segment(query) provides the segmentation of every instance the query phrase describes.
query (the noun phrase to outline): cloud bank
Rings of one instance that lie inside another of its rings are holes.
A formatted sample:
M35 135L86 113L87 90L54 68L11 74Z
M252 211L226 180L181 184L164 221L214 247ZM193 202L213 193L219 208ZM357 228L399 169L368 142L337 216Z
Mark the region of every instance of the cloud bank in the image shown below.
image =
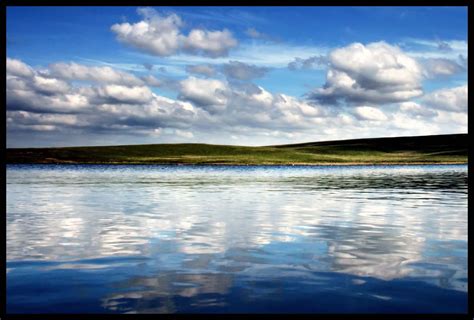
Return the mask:
M149 63L133 72L108 66L96 66L61 61L35 68L17 59L7 58L7 128L10 136L26 135L33 133L42 137L67 137L71 139L83 136L87 143L90 136L135 138L142 143L187 141L257 145L361 137L433 134L467 131L467 84L428 92L423 92L422 83L428 79L453 76L466 70L465 59L414 58L398 47L382 42L365 44L355 43L328 51L327 55L316 54L301 58L286 58L289 62L279 68L317 72L322 68L327 68L325 83L300 98L279 92L274 92L256 84L277 69L232 59L219 61L216 56L226 53L217 46L204 44L211 38L219 43L226 43L207 31L182 35L183 23L177 15L162 16L150 9L141 9L142 21L135 24L121 23L118 28L130 29L129 35L132 46L148 46L141 49L163 56L183 53L201 55L220 63L183 64L180 78L174 78L154 73L154 64ZM159 94L161 88L175 93L175 97L166 97Z

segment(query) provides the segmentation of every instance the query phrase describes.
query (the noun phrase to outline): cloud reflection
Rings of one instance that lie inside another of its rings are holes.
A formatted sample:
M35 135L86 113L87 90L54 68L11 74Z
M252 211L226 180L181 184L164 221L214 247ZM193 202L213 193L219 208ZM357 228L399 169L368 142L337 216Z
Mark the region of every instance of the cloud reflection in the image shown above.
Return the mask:
M118 287L142 288L112 294L103 299L103 306L111 310L121 310L122 299L137 299L140 303L155 302L141 309L153 312L174 312L172 295L191 299L198 296L209 304L226 305L222 298L235 284L235 275L271 279L294 272L310 277L311 272L334 272L384 280L417 278L440 287L466 291L467 263L467 173L464 167L453 167L435 172L421 168L397 172L356 169L330 172L325 169L280 170L266 169L209 169L146 167L124 167L117 169L79 167L59 173L32 167L28 169L9 169L7 183L7 261L37 260L58 262L47 269L101 269L125 263L119 260L100 261L108 257L146 257L143 267L147 276L132 276ZM355 279L354 285L364 285L364 280Z

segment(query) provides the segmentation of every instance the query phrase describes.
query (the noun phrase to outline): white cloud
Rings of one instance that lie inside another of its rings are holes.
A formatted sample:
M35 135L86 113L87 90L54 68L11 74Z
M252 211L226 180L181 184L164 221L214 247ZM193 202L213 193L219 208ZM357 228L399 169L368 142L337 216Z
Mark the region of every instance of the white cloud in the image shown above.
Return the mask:
M195 122L199 120L200 115L190 103L170 99L153 94L151 100L146 103L132 106L127 104L101 104L96 107L97 112L102 115L100 119L94 118L93 121L98 124L106 124L108 129L113 125L121 125L126 127L130 134L136 133L139 128L143 134L149 134L156 135L162 133L164 128L172 128L189 129Z
M329 67L325 87L314 90L310 96L314 99L329 103L335 103L339 101L344 101L348 103L358 103L365 102L378 104L405 101L422 95L421 83L422 77L422 70L418 63L401 51L398 47L392 46L384 42L377 42L366 45L355 43L345 47L333 50L328 57Z
M7 111L7 121L18 124L23 125L33 124L34 125L74 125L78 123L78 119L77 115L63 114L42 114L24 111Z
M440 110L437 112L438 116L436 119L437 122L445 126L446 129L451 130L455 130L455 132L467 132L468 120L468 114L461 112L452 112Z
M361 106L354 108L354 113L356 117L362 120L380 121L384 121L388 119L386 115L380 110L376 108L368 106Z
M215 111L213 117L226 126L243 130L269 129L280 130L282 134L288 130L293 130L304 129L311 130L321 119L329 116L329 113L325 111L322 107L310 102L305 101L283 94L272 94L261 87L233 86L228 86L226 93L227 101L225 106Z
M188 36L184 38L183 45L183 49L190 52L195 53L200 53L212 57L216 57L227 56L229 49L236 47L238 43L233 37L231 32L229 30L225 29L221 31L211 31L195 29L190 32Z
M180 137L187 138L189 139L194 137L193 133L190 131L175 129L175 134Z
M180 17L175 14L163 17L156 13L152 15L147 15L142 11L137 11L146 19L133 24L127 23L116 24L112 25L111 30L116 34L119 41L133 47L148 53L159 56L168 56L175 53L179 49L180 43L180 33L179 29L183 23Z
M404 102L399 105L399 110L403 113L414 116L415 117L426 117L428 118L433 117L437 115L437 111L430 110L430 108L421 105L415 102Z
M280 94L275 103L278 108L286 112L298 114L304 117L317 117L326 116L320 107L313 104L309 104L308 102L300 100L294 97L283 94Z
M106 85L96 89L97 96L109 102L121 103L134 104L146 103L152 99L152 92L148 87L144 86L139 86L129 87L118 85Z
M148 76L144 76L141 78L148 86L155 87L159 87L163 86L164 83L163 82L159 80L155 77L151 75L146 75Z
M438 90L430 93L426 95L423 99L424 103L434 109L450 111L455 112L467 112L467 101L468 89L467 85L451 88Z
M273 101L273 96L272 94L261 87L259 87L257 88L261 91L259 92L253 93L251 96L256 102L260 103L264 106L267 107L271 105Z
M7 57L6 62L7 72L11 75L21 77L29 77L33 76L34 72L31 67L27 65L21 61L16 59L12 59Z
M69 63L62 62L51 64L49 68L52 76L57 77L62 79L73 80L91 81L100 83L115 84L134 86L143 84L143 81L131 74L126 72L116 70L108 66L101 67L81 65L73 62Z
M143 20L133 24L127 22L114 24L110 29L116 34L119 41L130 46L147 53L158 56L169 56L182 51L214 57L226 56L229 50L237 46L238 43L229 30L225 29L221 31L212 31L200 29L195 29L191 30L188 36L183 35L180 30L184 23L178 15L174 14L163 16L154 10L149 8L138 9L138 13L143 16Z
M38 91L45 93L45 94L64 93L68 92L70 90L70 86L65 82L54 78L46 78L38 75L34 75L32 79L32 86Z
M7 67L7 108L13 110L21 110L43 112L56 112L63 113L78 112L88 107L89 103L88 99L74 90L69 84L61 80L53 78L45 78L21 61L13 66L12 70L8 64ZM29 70L32 72L19 72L17 66L22 66L22 70Z
M223 107L227 103L227 99L225 93L227 90L227 85L223 82L219 80L211 79L202 79L194 77L190 77L180 82L181 87L180 90L180 97L185 100L188 100L195 103L200 106L205 107L217 107L219 110L219 106Z
M430 119L427 120L419 117L414 117L408 113L396 112L398 113L393 114L390 121L387 125L386 129L391 131L394 129L398 129L402 130L396 135L426 135L439 134L443 132L440 127L439 124ZM453 131L446 131L449 133L453 133L458 132L455 130Z
M81 112L89 107L88 99L82 95L73 93L68 94L48 95L42 95L41 93L30 90L27 91L23 90L9 90L7 87L7 105L9 109L16 110L22 110L40 112L53 112L62 113Z

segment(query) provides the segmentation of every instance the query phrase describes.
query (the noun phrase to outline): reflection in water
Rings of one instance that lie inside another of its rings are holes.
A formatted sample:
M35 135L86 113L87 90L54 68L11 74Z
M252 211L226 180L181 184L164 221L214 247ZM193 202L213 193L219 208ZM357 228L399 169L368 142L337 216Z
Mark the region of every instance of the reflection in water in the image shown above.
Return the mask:
M283 312L379 312L466 312L467 270L467 166L261 167L97 166L36 166L14 165L7 168L7 222L8 312L59 312L64 305L74 303L78 312L237 312L279 310ZM72 277L79 279L84 295L78 295L70 286ZM308 296L325 300L325 307L312 303L304 308ZM36 293L40 287L48 301L39 305ZM437 299L451 302L440 307ZM45 278L51 284L44 288ZM345 307L338 306L343 300Z
M104 298L103 307L113 310L119 310L119 305L130 304L136 304L140 312L155 313L173 313L177 311L174 300L177 297L184 298L201 297L191 301L188 306L203 307L215 307L226 306L223 296L227 293L232 285L232 276L229 274L216 273L186 274L179 274L168 271L160 274L155 277L141 278L134 278L121 285L124 287L143 287L143 290L117 294L113 294Z

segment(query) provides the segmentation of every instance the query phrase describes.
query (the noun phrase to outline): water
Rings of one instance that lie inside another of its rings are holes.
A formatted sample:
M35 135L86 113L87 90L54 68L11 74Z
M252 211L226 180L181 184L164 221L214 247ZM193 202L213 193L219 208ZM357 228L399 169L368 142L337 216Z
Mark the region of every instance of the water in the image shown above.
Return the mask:
M196 313L200 312L235 313L245 312L388 313L467 313L467 165L425 166L272 167L182 166L18 165L7 165L7 313Z

